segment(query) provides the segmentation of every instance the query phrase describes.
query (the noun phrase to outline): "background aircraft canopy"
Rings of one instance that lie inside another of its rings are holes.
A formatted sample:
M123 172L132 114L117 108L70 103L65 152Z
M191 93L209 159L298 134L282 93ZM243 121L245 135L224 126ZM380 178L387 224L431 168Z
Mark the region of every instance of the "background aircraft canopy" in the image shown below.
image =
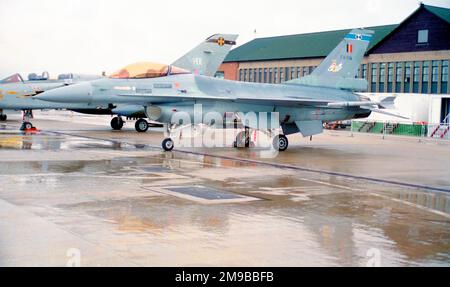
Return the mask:
M139 62L127 66L121 69L117 72L111 75L110 78L117 79L136 79L153 78L162 77L170 75L182 74L186 74L190 73L189 71L173 66L158 63L148 62Z
M0 84L12 83L16 83L23 82L23 80L21 76L19 76L21 75L17 73L4 79L0 81Z

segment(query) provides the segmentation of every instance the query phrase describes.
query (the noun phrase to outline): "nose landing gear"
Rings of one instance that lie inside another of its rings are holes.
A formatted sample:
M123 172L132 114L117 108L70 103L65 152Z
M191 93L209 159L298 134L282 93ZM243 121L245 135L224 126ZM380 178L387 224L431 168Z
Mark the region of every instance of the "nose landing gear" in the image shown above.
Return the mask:
M30 119L34 117L33 116L32 110L23 110L23 120L22 124L20 128L21 131L37 131L37 130L32 124L30 121Z

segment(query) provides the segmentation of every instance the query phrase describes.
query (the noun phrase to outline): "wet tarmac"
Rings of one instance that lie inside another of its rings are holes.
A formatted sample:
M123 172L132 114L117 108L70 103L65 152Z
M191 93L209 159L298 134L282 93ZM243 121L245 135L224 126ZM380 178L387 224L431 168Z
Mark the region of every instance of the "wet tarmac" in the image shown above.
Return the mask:
M30 134L19 132L18 115L0 126L0 262L0 266L199 266L450 266L450 144L446 142L422 141L416 139L390 138L383 140L380 136L354 135L344 132L328 132L310 141L296 136L290 137L290 150L272 159L263 157L261 149L238 150L231 148L181 148L171 153L163 153L159 147L163 134L158 130L140 134L134 131L132 122L127 123L123 131L113 132L109 130L109 117L79 116L64 112L37 113L33 122L40 131Z

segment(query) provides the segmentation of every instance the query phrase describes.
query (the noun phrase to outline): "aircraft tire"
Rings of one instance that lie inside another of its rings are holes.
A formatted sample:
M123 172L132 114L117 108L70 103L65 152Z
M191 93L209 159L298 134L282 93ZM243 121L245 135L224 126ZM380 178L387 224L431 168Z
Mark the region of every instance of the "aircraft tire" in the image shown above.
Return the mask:
M149 126L148 122L144 119L138 119L140 120L136 121L135 126L136 131L142 133L147 131L149 127Z
M278 135L274 137L272 144L275 150L281 151L282 152L287 150L289 143L288 138L284 135Z
M0 116L0 121L6 121L7 119L7 115L3 114L1 115Z
M172 139L168 138L167 138L162 141L162 148L167 152L172 151L174 147L174 144Z
M123 127L124 123L122 119L123 118L118 117L114 117L111 121L111 128L114 130L121 130Z
M33 128L33 127L32 123L28 122L23 122L21 127L20 130L28 130Z

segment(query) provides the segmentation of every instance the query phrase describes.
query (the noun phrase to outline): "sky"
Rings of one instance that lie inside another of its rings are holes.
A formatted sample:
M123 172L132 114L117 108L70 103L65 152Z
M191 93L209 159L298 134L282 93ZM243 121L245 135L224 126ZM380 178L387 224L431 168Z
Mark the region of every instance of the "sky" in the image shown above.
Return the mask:
M47 70L53 78L62 73L102 74L101 72L111 73L128 64L140 61L151 61L165 63L171 63L212 34L221 33L239 33L238 46L257 37L264 37L341 29L365 27L400 23L418 7L420 1L414 0L275 0L163 0L159 1L137 0L0 0L0 79L18 72L25 76L32 72L41 73ZM425 4L450 8L450 0L426 0Z

